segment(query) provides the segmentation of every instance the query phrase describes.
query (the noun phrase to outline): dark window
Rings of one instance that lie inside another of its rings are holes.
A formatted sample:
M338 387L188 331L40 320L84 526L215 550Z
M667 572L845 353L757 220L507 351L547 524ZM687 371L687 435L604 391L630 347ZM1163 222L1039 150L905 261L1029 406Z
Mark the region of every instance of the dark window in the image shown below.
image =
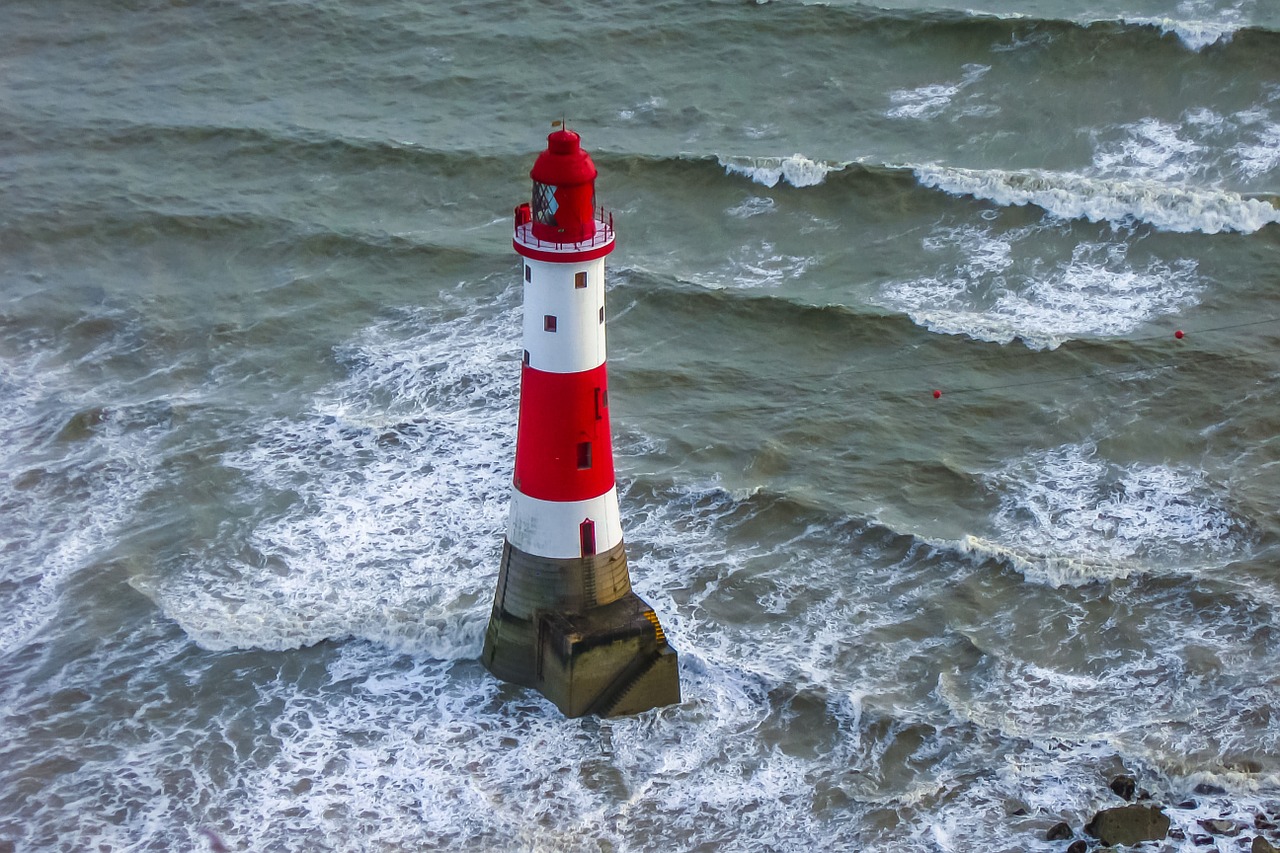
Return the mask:
M575 288L585 288L587 285L587 276L586 272L579 272L575 274Z
M594 391L595 413L595 418L598 420L602 419L602 389L596 388Z
M527 282L531 282L531 266L526 265L524 269L524 280Z
M599 309L599 323L602 324L604 323L604 308L602 305Z
M580 528L581 553L583 557L594 555L596 551L594 524L593 520L587 519L581 523Z
M581 470L590 469L592 466L592 447L591 442L579 442L577 446L577 468Z
M607 409L609 405L607 389L602 389L600 399L600 408Z
M530 362L530 355L528 350L524 350L523 355L523 363L527 366Z
M548 332L557 332L557 319L555 315L544 315L544 330Z

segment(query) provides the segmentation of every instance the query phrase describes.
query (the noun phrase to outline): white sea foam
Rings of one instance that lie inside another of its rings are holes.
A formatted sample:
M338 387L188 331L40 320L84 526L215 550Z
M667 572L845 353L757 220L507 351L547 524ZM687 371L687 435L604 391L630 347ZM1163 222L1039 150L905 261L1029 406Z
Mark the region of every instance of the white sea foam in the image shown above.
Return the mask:
M772 241L764 240L744 245L728 256L720 267L703 272L690 275L690 280L703 287L714 289L764 289L776 287L784 282L800 278L815 261L814 257L782 253Z
M843 170L845 164L832 164L812 160L798 153L787 157L730 157L722 156L718 158L720 165L724 167L727 173L743 175L758 183L771 188L784 181L794 187L802 188L821 184L830 172Z
M1248 178L1256 178L1273 172L1280 168L1280 122L1268 120L1261 116L1249 116L1256 122L1256 126L1250 128L1248 137L1236 143L1229 152L1235 159L1241 172Z
M1136 264L1129 259L1129 243L1122 241L1081 242L1075 245L1069 259L1025 257L1025 245L1050 245L1037 238L1045 228L1036 226L1003 232L969 226L941 229L921 241L926 253L946 258L933 275L885 284L876 300L883 307L906 313L916 323L943 334L959 334L1005 344L1020 338L1030 349L1055 348L1066 340L1092 336L1113 337L1131 333L1156 317L1195 305L1203 288L1194 261L1150 259Z
M1246 198L1233 191L1175 186L1149 179L1121 179L1090 177L1071 173L1031 170L1023 171L977 170L937 166L913 167L920 184L956 195L968 195L1003 205L1035 204L1057 218L1120 223L1136 220L1166 231L1214 234L1225 231L1254 232L1270 224L1280 223L1280 210L1263 200Z
M997 532L992 538L970 537L961 546L977 554L1004 559L1029 580L1059 586L1122 578L1134 573L1191 571L1193 566L1217 565L1244 554L1251 540L1250 526L1230 510L1223 494L1197 472L1160 465L1132 464L1123 468L1100 458L1094 445L1070 445L1017 458L989 476L990 485L1001 497L1001 506L993 522Z
M129 520L156 473L156 444L166 431L164 413L153 406L100 406L111 395L108 389L72 390L82 384L69 366L49 366L42 357L0 364L0 541L0 601L6 617L0 621L0 654L16 650L46 627L61 608L63 586L78 573L91 567L110 550L119 527ZM62 441L51 440L50 427L74 419L80 424ZM101 355L116 344L104 344Z
M621 853L658 849L799 850L819 839L835 848L884 853L935 843L943 849L1039 849L1043 822L1010 820L1010 801L1077 819L1099 803L1100 775L1116 755L1099 731L1084 744L1039 739L1033 720L1021 724L1033 738L1006 737L993 715L1004 670L987 665L964 683L965 667L934 677L931 663L965 647L955 630L922 629L974 567L851 520L808 515L756 489L732 493L708 483L658 489L635 487L623 495L635 584L657 610L681 654L684 703L628 718L565 720L538 694L496 682L473 660L408 656L366 641L320 647L305 655L206 655L163 633L164 622L149 621L74 661L21 697L24 711L37 710L45 727L75 724L66 695L87 684L128 711L114 724L18 757L0 776L19 779L37 762L65 760L71 769L45 780L41 797L25 801L21 818L35 837L55 837L70 824L85 845L206 849L207 828L234 849L347 849L466 849L597 850L602 843ZM379 327L377 341L413 340L423 318L403 329ZM1013 696L1050 731L1056 710L1036 703ZM1053 676L1041 666L1015 664L1009 672L1042 683ZM779 615L759 619L757 602L767 594ZM1119 679L1096 686L1101 697L1128 684ZM175 696L166 661L182 667ZM316 462L307 445L282 451ZM457 624L455 643L466 645L467 628ZM420 388L418 371L406 369L404 379ZM111 677L118 669L132 674L123 685ZM6 704L18 694L0 685ZM457 605L482 613L484 603Z
M961 92L978 82L991 69L988 65L968 64L962 68L964 73L960 81L952 83L927 84L913 89L902 89L891 92L888 97L893 105L885 113L886 117L925 120L934 119L946 111ZM992 107L979 108L971 106L966 109L966 114L991 114Z
M1163 34L1174 34L1188 49L1198 52L1211 45L1230 42L1236 32L1246 24L1242 12L1244 0L1224 9L1210 0L1184 0L1178 7L1175 16L1127 16L1121 19L1128 25L1155 27Z
M1237 22L1231 22L1204 20L1181 20L1169 17L1138 17L1124 18L1125 23L1137 26L1145 26L1157 28L1164 34L1175 34L1186 47L1194 51L1199 51L1213 44L1230 42L1242 25Z
M772 198L756 196L750 196L738 205L726 210L726 214L733 217L744 219L756 216L776 212L776 202Z
M1030 813L1083 822L1100 809L1122 804L1088 776L1112 756L1123 756L1124 767L1137 774L1140 786L1155 788L1158 801L1177 802L1191 796L1193 787L1204 780L1230 791L1218 797L1196 795L1199 806L1165 810L1185 841L1168 849L1199 850L1193 838L1204 833L1198 820L1223 817L1252 826L1260 789L1274 789L1280 779L1274 772L1241 771L1235 757L1272 752L1278 745L1272 732L1259 741L1241 740L1240 717L1249 715L1248 707L1276 707L1280 694L1273 685L1245 690L1249 698L1229 698L1239 680L1256 681L1246 670L1228 673L1196 671L1183 657L1200 640L1201 626L1192 621L1173 624L1161 636L1161 647L1144 654L1100 655L1077 669L1053 669L998 655L989 655L969 672L947 672L939 679L938 694L960 717L983 729L1037 744L1039 748L996 756L987 778L940 806L937 820L960 834L957 850L971 849L982 839L983 813L998 823L1008 820L1009 803L1023 804ZM1202 700L1207 685L1226 701L1208 706ZM1177 629L1190 628L1190 637Z
M50 696L71 685L101 683L107 653L146 660L125 692L135 722L64 744L81 755L75 769L54 778L23 819L38 832L55 831L64 810L42 806L50 801L83 803L80 836L98 842L200 847L200 828L209 827L233 847L297 849L291 840L323 838L330 849L504 848L588 850L603 840L620 852L714 844L718 849L789 848L797 836L853 847L861 830L852 815L903 796L912 802L934 786L921 774L900 769L890 747L922 735L939 750L942 734L866 712L849 679L834 679L838 660L859 647L859 636L901 616L878 612L860 595L833 589L846 577L829 545L851 541L796 524L781 542L753 545L728 540L764 507L712 487L683 493L628 495L637 587L658 609L681 654L685 704L617 721L566 720L534 693L498 684L473 661L412 659L378 645L356 641L317 650L306 659L327 661L325 674L282 677L269 656L258 670L236 672L243 689L223 714L189 714L176 713L182 750L173 749L173 732L148 730L175 717L174 701L154 684L156 637L138 636L100 646L93 658L76 661L40 689ZM795 620L770 627L731 615L755 587L785 582ZM226 657L169 650L159 660L186 658L182 692L207 694L226 666ZM876 654L869 668L893 676L912 647L904 642ZM820 752L790 746L797 729L823 743ZM104 817L133 802L142 803L122 826ZM240 708L248 690L258 694L256 707ZM894 838L861 849L894 850ZM290 451L314 462L308 448ZM216 808L202 806L214 789Z
M651 118L666 106L666 99L656 96L652 96L630 108L618 111L618 117L624 121L632 121L638 118Z
M258 425L257 435L223 458L224 464L243 473L242 501L257 509L244 525L231 527L189 566L166 577L138 583L205 648L294 648L330 638L362 637L443 658L476 655L508 507L513 417L518 369L506 343L519 326L509 293L501 306L484 305L479 313L413 312L371 328L339 355L350 371L347 378L318 396L310 413Z
M1228 180L1254 181L1276 169L1280 161L1280 129L1268 105L1261 104L1229 114L1222 114L1205 107L1187 109L1176 122L1150 117L1111 129L1094 131L1098 138L1092 166L1098 175L1113 178L1206 185L1213 185Z
M1162 181L1185 180L1204 170L1203 155L1206 146L1196 140L1186 139L1182 134L1182 126L1152 118L1148 118L1125 127L1126 137L1113 147L1104 147L1095 153L1094 165L1103 172ZM1193 121L1201 127L1215 127L1211 117L1202 112L1196 114Z

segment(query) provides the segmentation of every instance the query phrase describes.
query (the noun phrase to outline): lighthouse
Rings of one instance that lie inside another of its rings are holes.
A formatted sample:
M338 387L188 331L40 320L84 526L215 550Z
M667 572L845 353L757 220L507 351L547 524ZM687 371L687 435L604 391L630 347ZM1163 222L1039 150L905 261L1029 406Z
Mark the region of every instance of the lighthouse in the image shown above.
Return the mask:
M539 690L567 716L630 714L680 701L676 651L669 644L654 610L632 590L623 537L612 454L606 360L604 260L616 245L612 218L596 207L594 185L597 172L577 133L563 128L553 131L532 169L532 200L515 208L513 246L520 257L523 288L523 352L512 499L493 606L481 660L497 678Z

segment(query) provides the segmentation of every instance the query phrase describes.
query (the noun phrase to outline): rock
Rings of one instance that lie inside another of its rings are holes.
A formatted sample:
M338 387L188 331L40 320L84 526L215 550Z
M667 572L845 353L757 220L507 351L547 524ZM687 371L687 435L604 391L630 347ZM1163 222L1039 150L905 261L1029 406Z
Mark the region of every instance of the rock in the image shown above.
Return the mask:
M1177 804L1176 808L1186 810L1193 810L1198 808L1198 802L1193 799L1188 799Z
M1277 828L1277 824L1269 819L1264 815L1260 813L1255 815L1254 826L1259 829L1270 830L1274 830Z
M1197 846L1212 846L1216 848L1216 843L1211 835L1197 835L1192 835L1191 839L1192 843Z
M1280 849L1277 848L1269 842L1260 836L1254 838L1250 849L1250 853L1280 853Z
M1087 844L1082 840L1077 840L1067 847L1065 853L1086 853L1087 849Z
M1194 793L1206 796L1218 796L1225 795L1227 792L1225 788L1207 783L1200 783L1193 789Z
M1126 801L1132 801L1135 795L1136 789L1136 778L1130 775L1122 775L1114 777L1109 784L1110 790Z
M1167 838L1171 822L1161 809L1154 806L1130 805L1099 811L1085 828L1085 833L1098 838L1103 845L1133 845L1145 841Z
M79 441L90 437L96 428L109 419L110 413L108 409L101 407L94 407L75 413L66 423L58 435L59 441Z
M1046 834L1046 840L1051 841L1071 839L1074 834L1069 824L1065 822L1059 822L1049 829Z
M1213 835L1226 836L1231 837L1239 834L1243 827L1238 823L1234 821L1226 819L1203 819L1198 821L1199 825Z

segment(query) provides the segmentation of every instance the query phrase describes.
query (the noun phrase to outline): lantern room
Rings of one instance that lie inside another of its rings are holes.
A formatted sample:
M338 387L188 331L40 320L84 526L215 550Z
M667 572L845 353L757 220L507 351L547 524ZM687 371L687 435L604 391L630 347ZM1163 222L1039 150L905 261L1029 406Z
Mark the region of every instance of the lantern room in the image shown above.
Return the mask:
M597 171L588 153L581 148L579 134L562 127L548 135L548 148L538 156L530 173L533 183L531 211L533 236L538 240L559 243L575 243L592 240L596 232L594 184Z

